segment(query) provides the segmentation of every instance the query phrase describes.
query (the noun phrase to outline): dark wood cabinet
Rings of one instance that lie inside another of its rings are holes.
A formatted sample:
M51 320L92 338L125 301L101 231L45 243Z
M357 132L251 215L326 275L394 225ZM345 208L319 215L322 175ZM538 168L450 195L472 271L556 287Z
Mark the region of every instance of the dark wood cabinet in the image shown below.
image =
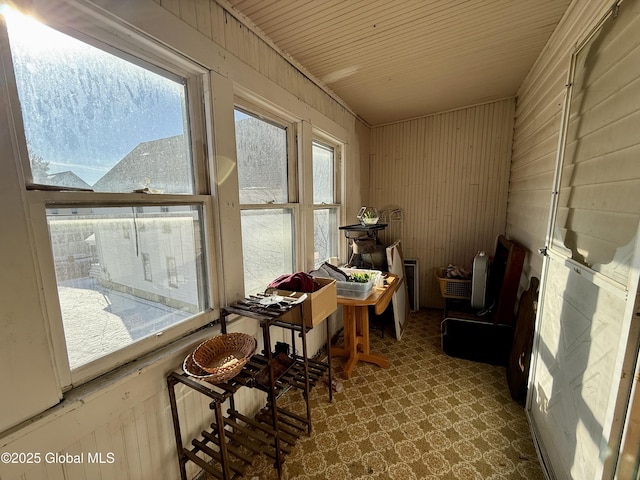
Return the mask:
M495 304L494 309L490 313L492 321L497 324L506 325L512 325L514 321L515 308L526 251L521 245L500 235L497 240L496 250L490 266L488 281L488 292L490 296L487 305Z

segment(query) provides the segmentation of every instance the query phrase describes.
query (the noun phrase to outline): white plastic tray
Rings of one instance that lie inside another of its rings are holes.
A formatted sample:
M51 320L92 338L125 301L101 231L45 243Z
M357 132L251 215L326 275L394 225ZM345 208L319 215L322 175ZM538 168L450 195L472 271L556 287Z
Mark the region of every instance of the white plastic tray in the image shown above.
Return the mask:
M382 272L374 270L351 268L340 268L348 275L355 273L365 273L373 275L372 276L368 283L363 283L343 281L337 281L337 295L340 296L358 299L364 299L368 297L372 288L377 283L378 279Z

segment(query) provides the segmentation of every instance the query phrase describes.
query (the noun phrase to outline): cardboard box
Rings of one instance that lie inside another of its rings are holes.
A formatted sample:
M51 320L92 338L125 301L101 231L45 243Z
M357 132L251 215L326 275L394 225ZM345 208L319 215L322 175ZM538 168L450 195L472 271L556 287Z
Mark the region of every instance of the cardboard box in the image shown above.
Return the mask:
M323 287L312 293L307 293L307 298L302 305L305 324L308 328L312 328L322 322L337 309L337 293L336 282L334 279L317 278L313 279ZM300 309L296 309L287 313L282 317L282 321L294 324L300 325ZM297 298L304 294L297 291L293 296L291 291L270 289L269 292L284 296L292 296Z

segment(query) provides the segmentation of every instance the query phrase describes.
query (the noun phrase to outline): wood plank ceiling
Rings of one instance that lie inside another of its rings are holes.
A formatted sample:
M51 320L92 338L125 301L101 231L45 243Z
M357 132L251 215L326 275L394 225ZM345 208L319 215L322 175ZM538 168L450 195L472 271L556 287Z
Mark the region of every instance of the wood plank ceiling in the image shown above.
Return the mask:
M218 0L252 23L282 51L287 54L336 94L369 125L374 126L514 96L569 4L571 0L391 0Z

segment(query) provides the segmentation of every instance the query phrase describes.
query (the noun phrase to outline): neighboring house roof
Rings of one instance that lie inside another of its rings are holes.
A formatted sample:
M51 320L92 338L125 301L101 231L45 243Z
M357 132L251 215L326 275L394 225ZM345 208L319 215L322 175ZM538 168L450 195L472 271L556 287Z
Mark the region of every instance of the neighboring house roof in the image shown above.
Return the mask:
M52 185L64 187L70 187L77 188L90 189L92 187L74 173L70 171L62 171L64 172L50 173L47 174L43 183L47 185Z
M92 186L95 191L108 192L129 192L147 187L162 193L191 193L193 184L191 163L188 154L189 149L185 142L185 136L179 135L141 143L137 146Z
M190 162L184 136L180 135L141 143L137 146L92 186L93 190L101 192L129 192L147 187L162 193L191 193L187 186L192 185ZM286 152L286 131L279 132L275 126L254 117L236 122L239 187L246 192L255 191L271 191L269 195L278 197L287 184L286 159L283 169L282 152Z

